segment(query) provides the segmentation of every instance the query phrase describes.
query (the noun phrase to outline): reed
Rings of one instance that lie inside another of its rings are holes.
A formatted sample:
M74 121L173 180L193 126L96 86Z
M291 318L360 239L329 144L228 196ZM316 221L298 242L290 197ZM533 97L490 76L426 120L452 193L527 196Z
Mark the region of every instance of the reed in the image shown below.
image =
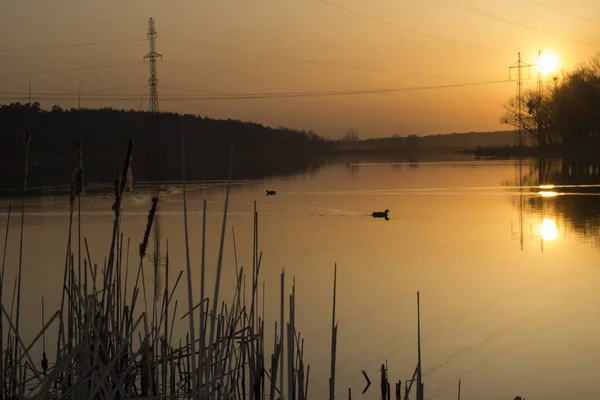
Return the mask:
M206 201L203 208L202 248L199 304L194 305L193 289L197 287L191 272L185 181L185 159L182 153L183 201L188 310L178 319L178 302L173 300L184 271L180 271L174 285L169 280L170 257L168 241L164 266L164 286L160 291L154 286L156 304L149 314L145 299L141 305L140 297L146 295L144 272L146 249L159 201L158 196L153 197L138 252L130 253L130 240L125 238L121 228L123 201L131 184L131 164L134 142L129 142L122 169L114 183L113 226L109 247L100 267L91 256L81 221L82 167L80 146L69 201L69 226L65 251L62 294L59 309L47 311L48 305L42 298L42 327L31 342L24 344L18 321L24 306L19 298L22 275L22 253L10 308L6 307L3 294L8 236L10 229L10 207L7 221L0 288L0 308L3 316L0 320L0 397L19 399L115 399L137 398L170 399L280 399L284 397L283 365L287 364L287 389L293 399L307 399L309 370L304 359L304 343L295 326L295 282L291 288L289 320L283 320L284 274L281 275L282 320L274 322L274 338L271 355L266 353L264 309L265 294L259 295L262 256L258 244L258 213L255 212L251 285L247 305L244 268L236 265L236 285L229 302L221 300L221 274L228 209L229 187L226 193L213 297L207 297L205 291ZM58 334L52 359L48 358L53 346L47 347L46 336L52 329ZM136 280L129 276L130 258L138 256ZM21 214L21 233L24 229L26 189L25 180ZM287 361L284 357L284 326L287 326ZM172 342L176 332L184 332L185 341ZM74 216L79 218L76 238L72 228ZM188 328L180 329L176 321L187 319ZM41 342L41 362L33 362ZM22 251L23 234L19 245Z
M160 200L157 192L152 199L138 252L130 253L130 239L125 240L121 227L123 200L132 187L131 163L133 152L133 141L129 142L122 169L114 183L113 226L109 246L99 272L98 261L91 257L87 237L82 236L81 208L83 166L80 145L69 200L69 218L60 307L46 319L46 303L42 297L42 327L31 342L25 344L19 323L22 307L20 299L22 275L25 208L27 189L27 155L29 135L25 139L24 189L22 199L18 269L9 310L4 295L5 271L12 207L9 203L0 279L0 398L93 400L139 398L154 399L194 399L307 400L309 391L310 366L304 359L304 340L296 326L296 284L292 277L291 293L286 292L284 270L280 277L280 317L273 325L272 353L267 355L265 335L265 281L262 285L262 300L259 295L262 254L259 247L259 215L254 205L250 293L246 293L246 272L238 262L235 231L232 227L236 283L230 302L222 301L221 276L233 162L233 145L221 228L213 296L206 295L206 230L207 202L203 202L199 303L194 303L193 292L197 284L192 275L186 192L184 137L182 131L181 142L182 160L183 220L188 306L182 316L178 314L178 301L173 300L185 271L179 271L174 284L169 281L170 255L167 240L164 267L155 249L154 268L153 304L150 316L148 310L144 269L149 238L156 218ZM329 399L335 399L335 386L338 325L336 319L337 264L334 264ZM417 400L423 400L419 295L417 291L418 361L412 379L405 381L404 399L408 400L413 382L417 383ZM391 394L387 363L381 366L381 398L389 399ZM48 359L46 335L54 329L57 337L54 360ZM135 280L130 275L130 257L138 257ZM73 218L77 203L77 242L73 243ZM36 347L41 338L41 362L35 363ZM401 399L402 385L400 380L396 384L396 400ZM165 279L159 290L156 280L163 272ZM173 342L176 330L184 339ZM177 322L186 320L187 328L178 327ZM155 247L160 248L160 236L155 236Z

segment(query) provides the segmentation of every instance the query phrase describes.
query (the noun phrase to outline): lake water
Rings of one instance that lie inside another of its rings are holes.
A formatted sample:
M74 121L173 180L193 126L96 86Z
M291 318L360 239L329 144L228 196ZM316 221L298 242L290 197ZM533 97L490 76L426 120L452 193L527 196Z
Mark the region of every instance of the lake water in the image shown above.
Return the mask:
M274 320L279 319L279 281L284 267L288 294L294 277L296 286L296 325L305 341L305 361L311 365L309 395L313 399L327 398L328 388L333 269L337 261L337 303L338 337L336 390L338 398L345 398L350 387L355 398L379 399L379 366L387 360L391 382L410 379L417 362L416 292L420 290L425 397L429 399L456 399L458 379L462 379L462 399L512 399L519 394L527 399L600 398L597 372L600 367L600 289L600 258L597 223L600 199L597 195L598 169L562 168L559 162L541 166L538 162L473 161L408 164L361 164L329 166L308 175L237 184L232 188L224 257L223 294L228 301L234 287L235 265L232 231L235 227L238 263L251 271L253 207L255 199L259 213L259 246L263 254L260 281L264 281L266 330L272 333ZM68 196L48 196L28 200L25 222L23 302L26 312L22 320L26 343L41 329L41 297L45 297L46 315L59 307L68 227ZM208 282L213 282L225 193L223 185L190 185L188 203L194 287L199 287L202 199L208 200ZM82 230L90 246L91 259L101 264L109 246L112 218L110 195L87 195L82 198ZM160 219L162 238L169 241L171 283L185 266L181 191L179 186L169 186L161 199ZM136 187L125 202L122 228L135 253L144 233L150 195ZM7 260L7 285L10 298L19 255L18 217L11 220ZM3 243L8 200L0 200L0 237ZM367 371L373 383L366 396L359 395L365 385L361 370ZM371 218L371 212L390 209L390 221ZM177 295L184 309L187 302L184 281ZM277 195L265 197L265 189L277 190ZM541 190L539 185L556 185Z

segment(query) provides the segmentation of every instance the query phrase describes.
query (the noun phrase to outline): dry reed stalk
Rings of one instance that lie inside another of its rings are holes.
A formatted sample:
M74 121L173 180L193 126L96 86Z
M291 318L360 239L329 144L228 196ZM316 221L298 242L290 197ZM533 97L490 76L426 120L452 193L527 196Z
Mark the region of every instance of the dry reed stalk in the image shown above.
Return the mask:
M28 360L31 365L35 365L33 360L26 348L15 325L13 324L12 320L6 311L3 305L0 303L0 307L3 313L7 319L10 329L14 332L15 342L15 349L24 349L24 355ZM34 374L41 385L42 381L43 383L43 379L37 372L37 370L33 369ZM16 363L16 360L20 360L20 358L14 358L16 366L21 365ZM16 376L14 379L17 380Z
M206 354L205 321L204 303L205 299L205 261L206 239L206 213L207 203L205 198L203 204L202 232L201 255L201 271L200 294L200 311L199 316L200 356L199 363L201 370L199 384L202 388L206 381L206 388L208 385L208 368L206 367L205 352Z
M113 205L114 214L111 244L109 250L108 261L106 266L106 270L104 284L104 288L108 288L108 282L112 282L112 274L115 256L116 244L120 230L122 198L126 188L128 188L130 184L131 164L133 149L133 139L130 138L123 167L120 177L115 182L115 202ZM106 305L106 292L103 292L102 300L101 302L103 309Z
M6 258L9 232L11 215L12 209L12 203L10 200L8 207L7 219L3 252L2 265L0 277L0 304L2 304L3 298L3 292L5 273ZM3 320L4 319L0 318L0 396L4 396L5 380L5 376L4 349L4 343L3 339L4 335L3 326Z
M231 182L232 171L233 167L234 147L233 142L231 146L230 162L225 201L221 235L217 265L217 269L214 294L213 299L213 304L212 315L216 317L219 294L221 274L223 254L227 215ZM211 320L208 354L209 363L213 363L213 349L215 329L215 325L214 320ZM208 368L209 375L206 383L210 382L210 368ZM214 399L214 390L211 390L211 399Z
M193 295L190 257L188 228L187 211L186 189L186 185L184 135L183 129L181 132L181 152L182 174L182 187L183 205L184 225L185 245L186 265L188 285L188 293L189 319L191 346L191 371L192 399L197 400L196 394L198 389L196 377L195 335L195 330L193 306Z
M161 356L163 361L161 370L162 376L163 400L167 399L166 391L167 385L168 367L168 363L167 359L168 355L168 349L166 340L169 336L168 328L168 324L165 322L163 336L161 343ZM166 247L165 276L165 284L163 305L164 309L164 317L167 322L169 319L168 309L169 289L169 244L167 240ZM161 311L161 318L159 322L159 329L162 322L163 309Z
M77 205L78 213L78 270L79 286L81 287L82 282L81 281L82 270L81 257L82 250L81 245L81 196L83 192L83 175L84 175L82 154L81 135L81 128L80 130L80 138L78 142L78 147L77 166L75 170L75 174L74 178L75 182L75 194L78 200L78 207Z
M292 285L288 322L284 319L285 273L281 273L281 321L275 323L273 352L269 359L265 352L265 324L266 284L263 280L261 299L259 284L263 253L259 251L258 214L255 207L254 220L251 291L246 305L246 290L244 268L237 266L237 245L233 244L237 279L231 303L219 301L220 283L233 161L233 147L232 152L219 248L214 296L209 299L205 294L206 200L203 205L201 292L199 304L193 307L191 267L187 221L187 194L184 155L182 160L188 303L188 309L184 316L190 319L185 343L172 347L178 304L173 298L183 273L179 274L174 286L169 283L169 258L168 241L165 262L166 277L160 305L156 302L150 316L146 305L140 310L136 307L141 290L146 294L143 263L147 238L140 246L137 278L129 294L129 238L124 261L125 239L121 229L121 203L127 184L128 172L115 182L115 200L112 239L102 276L98 276L98 264L92 262L87 240L84 236L85 254L79 239L74 255L69 229L60 310L47 322L42 311L43 329L29 346L22 343L20 334L12 325L12 312L7 318L12 327L8 332L8 355L17 354L11 361L10 375L0 374L5 394L7 386L24 397L64 399L83 398L97 400L145 396L149 398L172 399L184 397L230 399L258 399L284 397L284 348L287 344L288 390L292 398L303 400L307 398L310 366L305 369L304 342L295 325L295 280ZM57 318L59 325L55 363L50 366L42 379L31 359L31 350L41 336L45 343L45 333ZM130 170L132 143L130 141L123 171ZM146 228L147 233L154 219L156 201L153 201ZM198 327L194 323L195 307L200 307ZM70 227L74 208L70 200ZM89 267L92 281L86 280ZM79 269L83 257L84 274ZM287 341L283 330L287 326ZM266 363L270 359L270 373Z
M23 255L24 229L24 221L27 191L28 169L28 160L30 141L30 131L26 129L24 137L24 167L23 190L21 208L21 222L20 231L19 254L18 279L17 292L17 303L16 326L15 334L18 336L20 319L20 308L21 286L22 275ZM14 359L18 358L18 346L15 346L15 354ZM15 375L19 373L19 364L14 370Z
M280 347L279 362L280 372L279 370L280 378L280 392L282 396L284 392L284 348L283 343L285 343L284 336L284 325L285 293L285 289L284 285L285 279L285 269L282 269L280 284L280 341Z
M336 355L337 333L337 326L335 318L336 306L337 266L337 262L334 266L333 298L332 321L331 363L330 380L330 390L329 399L334 400L335 394L335 373Z

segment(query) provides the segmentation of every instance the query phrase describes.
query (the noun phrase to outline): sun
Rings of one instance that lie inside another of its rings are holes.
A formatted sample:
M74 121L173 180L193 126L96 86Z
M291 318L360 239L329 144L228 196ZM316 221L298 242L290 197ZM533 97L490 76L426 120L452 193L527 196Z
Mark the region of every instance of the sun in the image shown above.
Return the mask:
M554 73L558 70L559 62L557 55L550 53L543 53L539 56L538 65L539 71L544 75L546 75Z

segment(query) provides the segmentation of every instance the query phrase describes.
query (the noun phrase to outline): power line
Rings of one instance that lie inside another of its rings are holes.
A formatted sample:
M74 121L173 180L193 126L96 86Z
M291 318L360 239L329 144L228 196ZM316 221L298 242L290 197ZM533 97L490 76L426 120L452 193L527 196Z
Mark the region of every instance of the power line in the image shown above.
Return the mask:
M324 64L325 66L334 67L350 68L395 75L408 75L442 79L463 80L466 78L464 77L452 76L435 74L431 74L416 72L395 71L377 68L361 67L357 67L341 64ZM164 63L171 64L178 64L196 66L223 72L251 76L257 76L264 78L276 79L281 77L269 75L259 75L240 71L233 69L222 68L204 65L195 62L185 61L187 62L173 61L164 61Z
M311 97L323 97L374 94L393 93L426 90L435 90L470 87L489 85L510 82L507 80L474 82L458 84L407 87L401 88L376 89L358 90L332 91L294 92L272 92L215 94L191 95L165 95L160 98L164 101L196 101L219 100L243 100L288 98ZM119 101L136 100L140 95L128 94L126 96L120 97L90 97L82 98L88 101L98 100L107 101ZM64 97L56 97L52 95L39 96L34 93L35 99L42 100L69 100L78 98L73 93L69 98L66 93ZM4 93L0 92L0 99L10 99L15 98L5 96L16 93Z
M91 42L78 43L74 44L52 45L29 47L0 49L0 53L17 52L51 49L67 48L78 47L95 46L113 44L131 43L136 42L144 41L147 39L130 39L128 40L115 40L111 41Z
M390 72L381 69L351 65L334 61L304 59L279 55L263 52L256 52L244 49L238 49L234 50L230 49L225 49L228 51L250 54L255 56L268 58L281 60L289 62L318 65L350 69L383 72ZM198 42L193 42L170 39L162 39L164 40L186 44L193 45L198 45ZM172 61L168 61L168 63L178 63L183 64L182 62ZM217 48L221 49L223 48L219 47Z
M527 0L531 3L548 9L559 13L570 17L590 22L598 24L600 24L600 20L584 17L574 14L569 13L534 0Z
M93 91L81 92L82 95L85 95L89 98L93 97L97 97L100 99L107 97L111 98L120 97L129 97L138 98L142 93L101 93L114 90L127 89L127 88L122 87L120 88L101 89ZM32 92L32 95L39 96L71 97L78 94L77 92ZM1 92L0 95L25 95L29 92ZM134 86L128 88L141 88L147 89L147 86ZM149 97L148 96L144 94L145 97Z
M512 21L503 17L496 15L474 7L464 4L455 0L437 0L443 3L452 3L456 7L460 9L466 10L475 14L489 18L502 22L523 28L528 29L532 29L538 31L538 29L518 22Z
M416 72L410 72L396 71L379 68L368 67L352 65L336 61L314 60L277 55L271 53L255 52L243 49L237 51L258 56L263 57L278 59L290 62L294 62L315 65L322 65L327 67L366 71L398 75L408 75L444 79L461 80L466 79L463 77L451 76L435 74L431 74ZM162 62L167 64L196 65L205 68L219 71L227 73L231 73L248 76L260 76L257 74L249 73L246 71L243 72L232 69L203 65L189 61L182 61L170 60ZM196 42L182 41L170 39L161 39L184 44L195 45L201 44ZM261 74L260 78L280 79L281 77L270 75ZM441 59L432 56L430 59ZM451 57L453 59L462 57ZM236 51L231 49L228 51Z
M530 30L549 36L562 41L569 41L586 46L598 48L600 45L586 42L576 39L567 37L563 37L541 30L538 28L514 21L505 18L471 6L467 5L456 0L435 0L443 4L453 6L463 11L471 12L471 13L508 24ZM318 0L321 1L325 0Z
M363 67L354 65L357 61L350 60L346 61L316 60L285 56L271 53L261 52L257 52L245 49L237 48L227 48L227 45L222 43L216 44L209 44L205 42L192 41L166 38L161 38L161 41L165 41L198 47L202 46L210 48L214 48L228 52L247 54L255 56L262 57L289 62L293 62L322 65L336 67L341 67L355 69L362 69L378 71L378 69L367 67ZM440 60L481 59L488 59L492 56L446 56L442 57L438 56L422 56L420 57L412 56L410 57L394 57L394 61ZM515 55L510 53L498 52L503 55ZM165 61L163 62L178 63L175 61Z
M81 92L84 94L96 95L102 95L102 92L106 92L118 90L140 89L142 88L147 89L147 85L138 85L134 86L125 86L108 88L98 89L85 91Z
M397 28L422 36L435 39L456 45L461 46L498 53L506 55L513 55L513 53L503 52L496 49L485 47L457 41L433 34L425 32L387 21L386 20L356 11L325 0L315 0L322 3L354 15L358 16L389 26Z
M81 71L88 70L92 70L112 68L122 67L126 66L143 65L142 63L138 62L134 63L124 63L108 65L94 66L82 67L68 68L47 70L28 72L1 73L0 72L0 77L25 76L29 76L46 74L59 73Z

